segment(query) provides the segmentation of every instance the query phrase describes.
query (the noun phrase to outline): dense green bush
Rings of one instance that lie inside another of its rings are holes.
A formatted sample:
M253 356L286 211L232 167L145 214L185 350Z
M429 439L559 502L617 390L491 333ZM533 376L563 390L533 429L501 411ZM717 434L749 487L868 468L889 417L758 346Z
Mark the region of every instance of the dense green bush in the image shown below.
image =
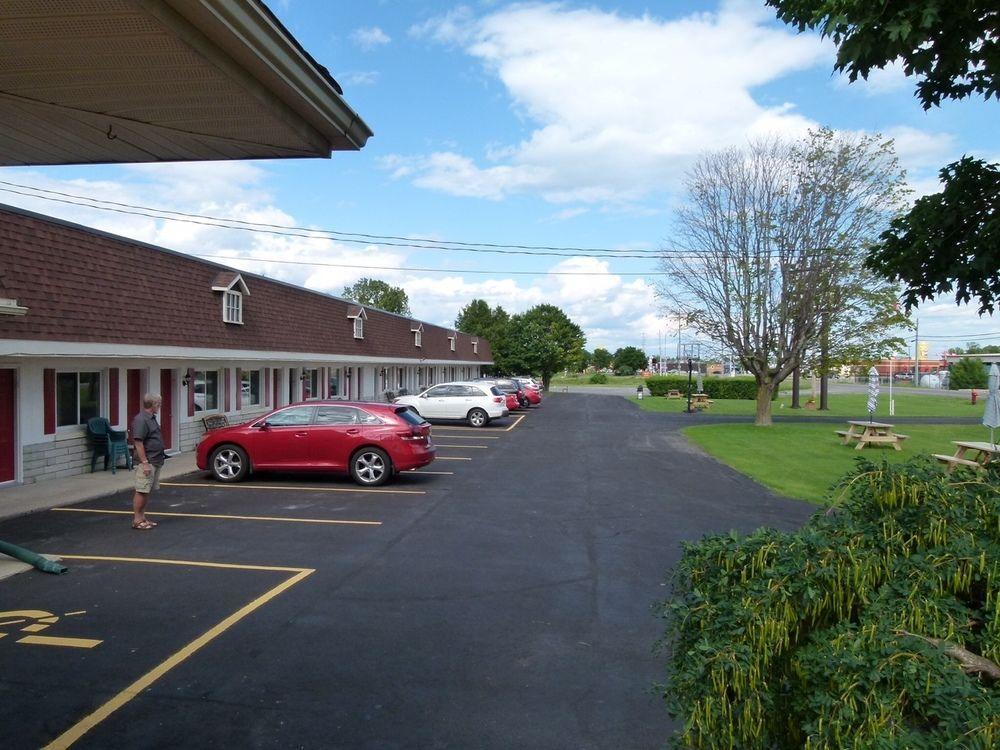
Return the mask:
M664 643L673 653L663 693L670 711L684 723L674 740L678 748L803 749L813 750L870 749L1000 748L1000 518L1000 470L980 478L960 471L951 477L923 458L903 465L859 463L859 469L844 485L847 501L833 514L816 515L799 533L760 530L748 536L718 535L687 546L673 578L673 597L658 608L668 624Z
M593 384L606 384L608 381L608 376L604 373L594 373L589 377L589 382Z
M740 377L733 378L703 377L703 390L711 399L756 399L756 384L752 378ZM686 394L688 386L688 375L669 375L665 376L651 376L644 381L652 396L665 396L669 390L678 390ZM691 379L691 388L696 389L696 377Z
M988 381L988 372L982 361L977 358L964 357L951 365L949 381L949 390L976 388L986 388Z

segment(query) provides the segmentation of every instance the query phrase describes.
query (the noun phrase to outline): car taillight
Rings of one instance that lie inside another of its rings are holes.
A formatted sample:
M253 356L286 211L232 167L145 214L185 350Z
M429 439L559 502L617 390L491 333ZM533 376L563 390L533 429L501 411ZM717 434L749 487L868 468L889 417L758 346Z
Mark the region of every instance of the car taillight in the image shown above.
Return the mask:
M502 397L496 396L493 398L493 402L496 403L501 404L505 402L505 399Z
M404 441L422 441L427 436L422 432L415 429L413 431L401 432L396 434Z

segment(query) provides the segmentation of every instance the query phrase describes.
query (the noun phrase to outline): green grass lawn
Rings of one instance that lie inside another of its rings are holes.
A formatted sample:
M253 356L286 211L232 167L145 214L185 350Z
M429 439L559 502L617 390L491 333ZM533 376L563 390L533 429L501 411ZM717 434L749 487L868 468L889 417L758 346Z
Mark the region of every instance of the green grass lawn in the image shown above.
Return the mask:
M964 417L981 418L985 406L981 398L975 406L966 398L903 392L894 394L895 416L902 417L930 416L935 417ZM864 393L834 394L829 396L830 411L818 411L807 409L791 409L791 394L783 393L773 404L773 416L823 415L857 419L868 418L866 408L867 398ZM645 396L641 401L634 397L630 399L646 411L681 413L686 407L686 400ZM750 400L723 400L719 399L709 408L709 413L727 415L755 415L757 402ZM892 421L888 411L888 396L884 392L880 397L875 415L876 421Z
M608 382L604 384L596 384L590 383L590 374L572 374L568 376L558 375L554 375L551 380L550 387L554 388L562 386L588 386L596 388L609 387L627 387L636 388L639 384L645 385L645 379L640 377L632 376L623 376L607 375Z
M833 424L777 423L769 427L759 427L749 424L702 425L685 428L682 434L717 459L783 495L825 505L831 501L831 488L842 477L852 471L855 459L860 456L874 460L903 461L915 456L935 453L952 454L954 450L951 440L988 440L988 431L980 425L904 425L898 430L908 436L901 451L879 447L869 447L859 451L852 446L843 446L834 431L843 427Z

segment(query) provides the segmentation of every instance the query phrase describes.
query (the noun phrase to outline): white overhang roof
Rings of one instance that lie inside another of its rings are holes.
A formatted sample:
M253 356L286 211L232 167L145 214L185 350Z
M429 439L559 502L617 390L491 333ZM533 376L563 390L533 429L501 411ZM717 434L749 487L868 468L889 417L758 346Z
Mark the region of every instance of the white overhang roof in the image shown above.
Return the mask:
M260 0L3 0L0 4L0 165L107 163L330 156L332 150L359 150L373 133L344 100L338 82L306 52Z

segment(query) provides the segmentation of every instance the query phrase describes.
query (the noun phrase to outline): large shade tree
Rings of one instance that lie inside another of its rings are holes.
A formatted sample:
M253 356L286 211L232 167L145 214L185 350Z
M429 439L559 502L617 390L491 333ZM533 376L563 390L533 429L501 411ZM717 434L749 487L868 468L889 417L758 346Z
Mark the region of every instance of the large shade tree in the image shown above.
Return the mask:
M549 388L552 375L570 364L581 360L585 339L582 329L559 308L549 304L541 304L511 318L510 327L511 355L509 365L511 370L541 375L544 389Z
M844 278L857 279L865 247L883 230L904 199L904 180L890 142L872 136L848 136L822 128L795 142L772 139L703 156L686 177L687 201L678 213L676 246L664 251L661 262L667 280L658 286L669 313L682 317L686 324L730 350L757 383L757 425L771 424L771 400L778 385L799 365L804 354L846 309L852 296Z
M342 295L346 299L351 300L363 305L402 315L411 315L407 294L403 288L393 286L382 280L369 278L362 278L353 285L345 286Z
M995 0L897 0L891 3L866 0L766 0L780 19L801 29L817 29L838 46L836 69L847 74L851 82L891 63L899 63L906 75L916 78L916 95L926 110L945 100L981 96L987 100L1000 98L1000 7ZM908 213L895 219L872 249L867 265L885 277L906 284L903 296L907 310L937 294L954 292L958 304L976 299L980 313L995 311L1000 298L1000 165L966 157L941 169L941 192L918 199Z
M511 372L509 363L510 353L510 315L499 305L492 309L484 299L474 299L460 311L455 321L455 326L457 330L484 338L489 341L495 365L489 369L504 373Z

